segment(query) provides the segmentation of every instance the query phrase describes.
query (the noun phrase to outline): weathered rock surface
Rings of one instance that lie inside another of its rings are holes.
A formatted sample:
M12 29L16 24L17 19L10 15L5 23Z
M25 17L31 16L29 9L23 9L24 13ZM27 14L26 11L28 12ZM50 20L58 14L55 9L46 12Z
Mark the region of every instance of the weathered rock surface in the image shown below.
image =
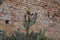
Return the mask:
M43 28L48 27L49 27L46 34L48 35L46 36L53 37L58 36L59 39L60 37L59 33L60 35L59 27L60 29L60 5L59 1L55 0L2 0L2 4L0 6L0 24L1 24L5 25L1 27L4 27L7 25L10 25L10 26L7 27L9 28L11 26L13 26L11 28L14 28L12 29L17 30L19 27L22 31L23 30L24 33L23 22L24 16L27 12L27 10L31 13L38 13L38 16L35 24L32 26L30 31L34 30L34 31L38 30L37 31L41 30L39 29L45 27ZM4 21L9 20L9 24L4 23L6 22ZM58 26L58 24L59 24L59 25ZM56 26L55 27L55 25L56 25ZM2 28L2 29L3 29L4 28ZM9 30L10 30L11 29L9 29ZM57 32L56 33L56 31L57 31ZM50 33L51 33L51 34L50 35Z

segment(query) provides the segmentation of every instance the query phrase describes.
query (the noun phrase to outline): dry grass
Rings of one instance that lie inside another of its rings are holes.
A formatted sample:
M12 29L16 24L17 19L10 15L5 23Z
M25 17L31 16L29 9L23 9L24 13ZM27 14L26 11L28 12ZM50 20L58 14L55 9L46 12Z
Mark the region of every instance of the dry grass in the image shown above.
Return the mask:
M15 26L7 24L8 25L4 24L0 24L0 29L2 30L6 30L6 34L8 35L12 33L13 31L14 33L14 30L18 29L16 28L15 27ZM35 31L33 32L39 32L42 27L44 27L44 25L36 23L30 27L29 32ZM22 30L20 31L24 32L26 31Z
M5 30L7 35L9 35L13 32L15 27L11 25L6 24L8 25L4 24L0 24L0 28L1 30Z

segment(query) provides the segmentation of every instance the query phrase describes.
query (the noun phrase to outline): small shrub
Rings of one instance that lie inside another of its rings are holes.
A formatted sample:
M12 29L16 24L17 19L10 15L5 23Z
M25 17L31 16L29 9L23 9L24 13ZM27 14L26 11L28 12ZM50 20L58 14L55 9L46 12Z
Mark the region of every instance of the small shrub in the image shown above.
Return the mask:
M41 28L41 30L39 33L35 33L33 31L30 35L30 37L34 40L46 40L45 33L47 29L48 28L42 30Z
M30 26L32 26L35 22L37 17L37 13L33 14L30 14L29 10L28 12L27 10L27 15L24 16L24 23L23 24L26 30L26 35L28 35L29 30Z
M22 40L22 34L21 34L19 29L13 33L9 38L11 40Z
M0 30L0 40L6 40L7 38L6 34L5 36L5 31L4 30Z

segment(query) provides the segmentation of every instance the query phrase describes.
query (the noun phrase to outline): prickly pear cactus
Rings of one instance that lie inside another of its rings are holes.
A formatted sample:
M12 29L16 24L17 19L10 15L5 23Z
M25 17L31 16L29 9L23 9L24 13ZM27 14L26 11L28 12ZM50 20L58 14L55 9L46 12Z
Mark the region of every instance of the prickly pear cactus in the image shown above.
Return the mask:
M24 26L26 30L30 28L29 27L33 25L35 22L37 17L37 13L33 14L29 14L31 13L27 11L27 15L24 16Z
M29 40L29 30L30 26L32 26L35 22L37 18L37 13L33 14L29 14L31 13L27 11L27 15L24 16L24 24L23 24L25 28L26 32L26 40Z

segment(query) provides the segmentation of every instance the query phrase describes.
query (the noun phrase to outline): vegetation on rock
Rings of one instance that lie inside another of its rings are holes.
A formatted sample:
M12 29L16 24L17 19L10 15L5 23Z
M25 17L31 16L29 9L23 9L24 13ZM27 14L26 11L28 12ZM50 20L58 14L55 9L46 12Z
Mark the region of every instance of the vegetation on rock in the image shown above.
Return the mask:
M47 29L48 28L44 29L41 29L39 33L35 33L33 30L29 35L29 30L30 26L32 26L36 21L37 17L37 13L33 14L29 14L31 13L27 11L27 15L24 16L24 21L23 25L26 31L26 35L25 35L19 31L21 30L19 29L13 33L12 34L11 36L4 35L6 34L2 31L0 31L0 40L45 40L45 33ZM2 32L2 33L1 34L1 32Z

